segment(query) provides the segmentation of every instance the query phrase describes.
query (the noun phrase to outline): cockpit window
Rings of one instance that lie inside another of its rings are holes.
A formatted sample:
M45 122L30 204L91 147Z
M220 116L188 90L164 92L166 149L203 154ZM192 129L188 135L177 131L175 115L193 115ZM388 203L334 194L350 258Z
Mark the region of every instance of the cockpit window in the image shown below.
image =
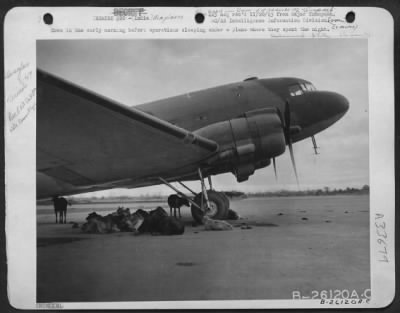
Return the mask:
M316 89L311 83L305 82L307 83L302 83L290 86L289 87L289 92L291 96L298 96L311 91L315 91Z
M316 89L312 84L307 82L308 83L302 83L301 86L303 90L303 91L307 92L308 91L315 91Z
M303 94L303 91L301 87L299 87L301 86L297 84L295 85L289 86L289 92L291 96L298 96Z

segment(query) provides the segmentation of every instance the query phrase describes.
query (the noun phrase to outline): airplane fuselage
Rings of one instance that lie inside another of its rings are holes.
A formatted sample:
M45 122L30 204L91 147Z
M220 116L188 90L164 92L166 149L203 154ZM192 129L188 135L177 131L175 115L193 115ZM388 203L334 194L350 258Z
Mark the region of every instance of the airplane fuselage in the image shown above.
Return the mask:
M348 108L348 101L342 95L327 91L317 91L311 83L305 80L297 78L283 78L261 79L254 78L244 81L190 93L141 105L136 108L205 137L216 141L225 152L224 156L230 153L230 157L213 164L202 164L209 174L218 174L228 172L233 172L239 181L247 180L249 176L253 174L255 170L269 165L271 160L284 152L286 135L282 130L288 117L284 115L288 112L291 126L289 131L292 142L296 142L312 136L330 126L343 116ZM191 174L183 179L196 178Z
M197 169L201 167L207 176L229 172L234 173L238 181L244 181L258 169L269 165L272 159L282 154L285 150L289 136L292 142L300 141L317 133L330 126L346 113L348 106L348 100L339 94L326 91L317 91L310 82L296 78L283 78L261 79L253 78L244 81L189 93L136 106L135 109L139 110L218 143L219 149L215 156L196 164L177 165L175 173L159 173L143 177L127 177L119 181L104 182L95 186L63 186L63 194L72 194L121 187L132 188L159 184L159 176L169 181L197 179ZM37 182L50 191L56 183L59 191L62 183L38 172Z
M218 122L231 119L239 116L246 112L267 107L280 107L282 104L282 99L277 94L266 88L256 81L250 80L207 89L156 101L147 103L134 107L138 109L156 116L171 123L188 130L193 131Z
M309 82L298 78L282 78L260 79L256 78L239 82L202 90L139 105L134 107L188 130L194 131L212 124L238 117L247 112L268 108L276 108L283 112L286 100L292 103L292 117L303 130L294 137L294 142L307 138L327 128L343 116L348 108L348 100L339 94L327 91L305 90L301 89L300 84L305 84L312 86ZM299 86L297 90L293 88L294 92L292 94L289 88Z

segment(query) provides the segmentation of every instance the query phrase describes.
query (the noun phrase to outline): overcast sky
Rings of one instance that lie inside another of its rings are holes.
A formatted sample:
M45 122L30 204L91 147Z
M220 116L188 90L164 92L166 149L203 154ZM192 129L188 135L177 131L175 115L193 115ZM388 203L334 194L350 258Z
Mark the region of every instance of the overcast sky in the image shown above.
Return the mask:
M300 189L329 187L333 188L358 187L369 183L368 100L367 39L306 39L242 40L186 40L86 40L40 41L37 46L38 50L37 57L38 67L60 76L129 106L223 84L240 81L251 76L262 78L289 76L299 77L313 82L317 89L334 91L346 96L350 103L350 108L346 115L334 125L316 136L317 144L321 147L319 156L313 154L311 138L294 144L295 155L300 181ZM234 190L253 191L287 189L297 189L288 151L277 159L278 181L275 180L272 166L259 170L245 182L239 184L231 173L212 178L217 190ZM171 193L169 188L153 186L134 190L116 190L92 193L97 196L102 195L132 195L160 193L165 194ZM198 183L190 183L192 187L199 190Z

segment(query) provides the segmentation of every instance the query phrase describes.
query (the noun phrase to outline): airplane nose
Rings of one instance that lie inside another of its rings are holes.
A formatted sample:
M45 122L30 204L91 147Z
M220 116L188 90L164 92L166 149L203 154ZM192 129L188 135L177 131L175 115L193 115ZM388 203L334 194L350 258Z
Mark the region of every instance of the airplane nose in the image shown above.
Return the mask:
M339 119L348 111L349 107L349 102L346 97L340 94L335 92L325 91L320 91L312 95L312 98L310 98L310 103L314 110L319 111L318 118L321 119L334 119L335 121Z
M336 92L324 91L314 91L300 96L295 99L292 99L291 108L293 108L294 113L293 117L293 125L299 125L301 129L301 133L293 136L294 141L298 141L314 134L330 126L343 117L343 115L349 110L349 102L346 97Z
M335 109L335 110L339 116L339 114L343 115L348 111L349 107L349 102L346 97L338 93L330 92L332 98L332 104L331 104Z

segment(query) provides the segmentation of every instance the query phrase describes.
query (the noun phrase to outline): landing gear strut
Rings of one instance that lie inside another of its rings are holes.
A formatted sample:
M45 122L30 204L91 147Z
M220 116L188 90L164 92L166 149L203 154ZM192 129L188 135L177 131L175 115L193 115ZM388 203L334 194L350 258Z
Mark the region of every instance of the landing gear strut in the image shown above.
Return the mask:
M212 177L208 176L208 180L210 188L207 190L204 180L203 175L200 168L198 170L199 177L200 179L202 192L197 194L181 182L178 183L191 192L191 193L196 196L192 199L187 196L181 192L164 179L160 177L159 178L164 184L168 186L180 195L188 200L191 204L191 211L193 219L198 223L202 224L202 220L205 215L211 218L216 219L227 219L230 205L228 197L224 193L213 190L212 185L211 178Z
M192 216L197 223L202 223L202 219L205 215L211 218L216 219L225 219L228 217L229 205L229 200L225 194L221 192L218 192L212 189L212 184L210 175L208 178L210 188L208 191L206 188L201 170L198 170L200 181L201 181L202 191L201 193L197 194L193 200L198 206L192 205L191 210ZM201 210L197 207L200 206Z

